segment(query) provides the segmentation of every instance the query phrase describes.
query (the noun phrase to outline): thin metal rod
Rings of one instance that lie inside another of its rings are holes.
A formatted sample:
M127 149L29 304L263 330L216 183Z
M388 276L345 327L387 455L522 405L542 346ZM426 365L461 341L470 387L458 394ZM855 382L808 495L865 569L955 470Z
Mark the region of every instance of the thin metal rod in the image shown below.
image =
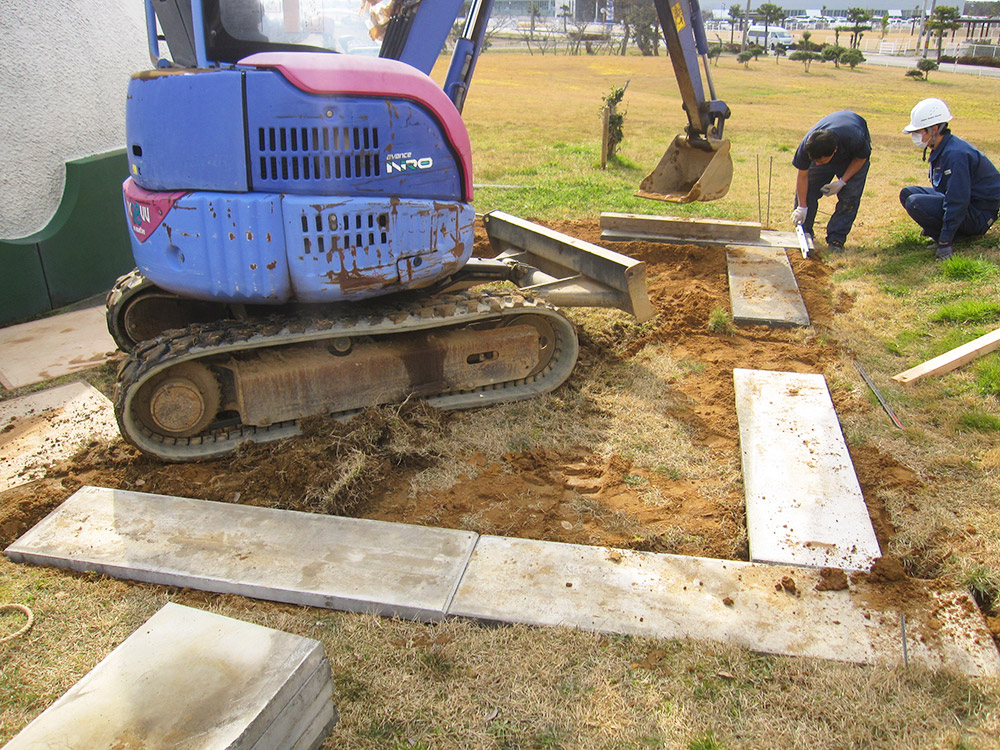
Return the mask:
M867 373L855 359L853 363L858 372L876 397L886 413L897 428L903 429L903 425L892 409L883 397Z
M767 220L765 225L769 230L770 226L770 210L771 198L772 182L773 160L773 154L769 160L768 186L767 199Z
M755 155L756 165L756 176L757 186L758 208L758 223L762 223L761 198L761 186L760 175L759 154Z
M900 617L904 663L905 668L909 666L908 661L908 652L906 632L906 622L905 613L901 613Z

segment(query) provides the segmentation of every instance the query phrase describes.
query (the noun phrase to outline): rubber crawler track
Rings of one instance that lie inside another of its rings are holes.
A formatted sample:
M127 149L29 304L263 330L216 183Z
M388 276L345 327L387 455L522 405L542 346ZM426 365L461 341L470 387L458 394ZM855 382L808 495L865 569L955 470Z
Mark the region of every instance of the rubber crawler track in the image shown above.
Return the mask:
M320 341L344 336L359 337L413 332L530 314L544 317L556 334L551 358L543 369L529 377L468 391L454 391L426 397L427 402L441 409L462 409L534 397L553 390L570 376L578 355L578 340L572 324L553 306L520 295L478 291L452 294L424 300L412 305L373 306L356 315L341 317L277 317L265 320L239 321L225 320L210 324L197 324L178 331L170 331L156 339L139 344L119 369L114 396L115 414L123 437L141 451L169 461L189 461L218 457L233 452L243 441L268 442L300 434L297 419L262 427L239 425L211 429L190 438L176 438L153 433L132 413L132 401L144 383L159 372L183 362L266 347Z

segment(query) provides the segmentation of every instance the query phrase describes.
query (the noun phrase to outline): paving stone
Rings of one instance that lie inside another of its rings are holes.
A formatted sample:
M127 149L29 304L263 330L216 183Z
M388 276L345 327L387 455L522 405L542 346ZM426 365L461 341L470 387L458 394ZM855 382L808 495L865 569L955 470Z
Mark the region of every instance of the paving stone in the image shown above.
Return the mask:
M868 569L881 552L827 386L823 375L736 369L734 378L746 501L747 528L751 560L814 567L826 566L852 570Z
M0 363L0 384L7 390L51 379L63 375L94 368L101 364L117 351L117 346L107 330L104 305L99 305L0 329L0 349L3 353L3 359Z
M71 456L92 441L109 441L118 437L119 433L111 402L87 382L76 382L25 396L0 402L0 492L42 477L48 467Z
M11 560L102 572L111 576L306 605L434 621L442 619L477 537L470 532L221 503L84 486L5 551Z
M288 747L302 738L300 734L274 738L275 744L259 745L273 723L302 710L293 700L312 675L330 685L330 672L320 642L171 603L165 606L4 747L8 750L93 750L97 748L141 748L145 750L243 750ZM325 718L334 717L333 704L326 701Z
M727 248L728 279L733 320L738 325L809 326L810 320L789 261L783 248L742 245Z
M329 662L324 658L313 674L292 698L253 746L252 750L287 750L292 743L303 743L308 746L317 741L322 742L339 719L338 714L333 703L333 687Z
M754 243L761 239L761 224L753 222L729 221L725 220L609 212L602 212L600 216L600 225L602 230L610 232L640 234L671 238L683 241L691 239L704 240L711 240L717 243L740 242Z
M864 581L851 581L847 590L818 592L815 587L825 578L816 570L499 537L483 536L479 540L449 614L483 621L570 627L593 631L671 639L685 638L732 643L760 652L864 663L894 663L903 659L898 609L879 606L885 592ZM936 667L945 666L973 675L1000 676L1000 657L978 609L967 595L956 591L937 591L928 582L908 581L907 611L936 612L935 618L908 620L909 660Z

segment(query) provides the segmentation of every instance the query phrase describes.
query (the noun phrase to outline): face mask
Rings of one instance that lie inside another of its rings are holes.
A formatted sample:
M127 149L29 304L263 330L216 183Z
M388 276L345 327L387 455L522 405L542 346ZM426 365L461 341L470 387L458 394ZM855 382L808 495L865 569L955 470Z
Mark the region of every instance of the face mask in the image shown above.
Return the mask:
M921 132L911 132L911 138L914 145L919 148L923 148L925 145L923 141L923 136Z

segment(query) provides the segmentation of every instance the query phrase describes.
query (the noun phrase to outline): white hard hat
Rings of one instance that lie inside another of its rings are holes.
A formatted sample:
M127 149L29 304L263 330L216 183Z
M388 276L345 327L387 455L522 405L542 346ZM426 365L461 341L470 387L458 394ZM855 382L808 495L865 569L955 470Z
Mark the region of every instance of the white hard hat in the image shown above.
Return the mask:
M917 103L911 111L911 119L910 124L903 128L903 132L910 133L929 127L936 124L941 124L949 121L953 118L945 102L938 98L928 98Z

